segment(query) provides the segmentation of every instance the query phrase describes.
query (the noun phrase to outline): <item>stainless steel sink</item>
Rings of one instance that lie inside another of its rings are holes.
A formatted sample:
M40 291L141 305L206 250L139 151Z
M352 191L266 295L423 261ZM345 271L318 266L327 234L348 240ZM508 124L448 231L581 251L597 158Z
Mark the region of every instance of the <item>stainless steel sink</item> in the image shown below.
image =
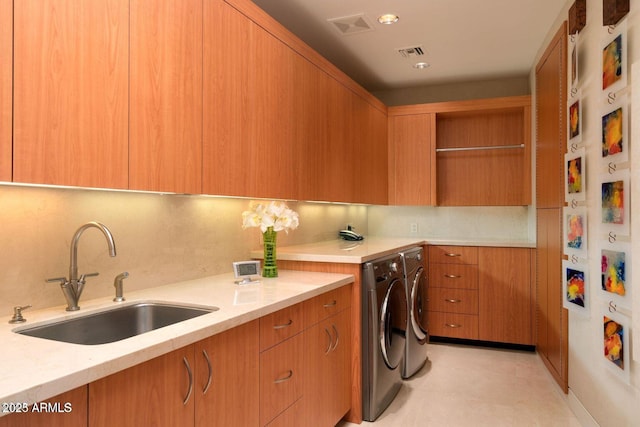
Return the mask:
M106 311L39 326L17 330L16 333L30 336L71 343L89 345L94 345L114 342L167 326L218 310L216 307L189 306L155 302L140 302Z

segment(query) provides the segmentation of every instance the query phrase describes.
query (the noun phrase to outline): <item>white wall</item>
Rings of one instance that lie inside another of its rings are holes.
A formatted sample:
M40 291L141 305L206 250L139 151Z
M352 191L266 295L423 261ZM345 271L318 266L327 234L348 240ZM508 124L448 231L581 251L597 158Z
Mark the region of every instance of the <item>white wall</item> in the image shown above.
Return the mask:
M588 319L574 313L569 314L569 389L578 401L578 407L583 407L600 426L640 426L639 410L640 404L640 364L627 360L631 367L631 385L626 384L606 369L603 355L602 306L605 300L597 299L600 285L600 233L599 220L601 153L601 119L605 108L602 100L601 79L602 48L604 41L602 22L602 0L588 0L587 5L587 25L579 34L579 72L583 106L582 137L586 145L588 244L589 286L587 290L593 298ZM630 0L631 12L626 18L628 26L628 49L629 64L640 60L640 0ZM547 40L541 47L534 66L562 21L566 19L568 10L574 0L567 0L565 8L550 31ZM640 296L640 274L636 273L632 286L637 308L637 301ZM639 245L638 226L638 210L632 212L636 223L632 234L635 247ZM640 183L637 179L632 182L632 200L639 194ZM637 248L633 253L636 261L627 264L638 265L639 253ZM637 171L639 159L637 153L631 164ZM532 92L535 93L535 68L532 72ZM640 139L633 137L634 147L640 145ZM640 344L636 341L636 351L640 352ZM636 318L640 315L636 309Z
M81 238L78 253L80 273L100 272L100 276L88 278L82 300L105 297L113 298L113 278L121 272L128 271L130 276L125 282L125 292L195 278L230 272L232 261L248 259L251 250L261 247L260 233L258 228L242 229L241 212L248 208L249 200L239 199L72 189L57 189L0 185L0 317L9 317L13 306L30 304L37 308L64 305L65 301L58 284L45 282L46 278L68 276L70 241L76 229L85 222L94 220L104 223L113 233L117 250L116 258L108 257L106 241L98 230L88 229ZM289 203L290 207L300 213L300 227L288 234L280 231L278 238L280 245L297 244L332 239L347 221L366 233L366 207L328 204Z

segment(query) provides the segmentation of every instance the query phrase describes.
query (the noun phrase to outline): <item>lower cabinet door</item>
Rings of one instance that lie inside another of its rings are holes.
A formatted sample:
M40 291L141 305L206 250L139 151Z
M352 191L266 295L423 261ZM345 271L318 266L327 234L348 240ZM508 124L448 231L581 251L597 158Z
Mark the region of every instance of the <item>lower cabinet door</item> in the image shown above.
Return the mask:
M94 427L103 426L108 427L117 426L121 427L126 426L137 427L144 426L171 427L194 426L194 346L187 346L91 383L89 385L89 426Z
M320 427L335 426L351 408L351 367L350 338L351 334L350 321L350 309L347 309L317 324L305 331L305 390L304 394L305 410L305 419L310 421L305 425Z
M195 344L195 395L196 405L195 426L230 426L257 427L259 423L258 399L259 393L259 321L255 320L203 340Z

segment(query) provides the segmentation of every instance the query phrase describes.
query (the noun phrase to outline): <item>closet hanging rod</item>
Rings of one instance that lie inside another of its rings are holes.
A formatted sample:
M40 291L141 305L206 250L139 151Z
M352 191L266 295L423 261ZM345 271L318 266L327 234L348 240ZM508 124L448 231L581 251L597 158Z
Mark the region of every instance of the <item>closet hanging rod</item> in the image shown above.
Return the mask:
M526 146L523 144L516 145L493 146L471 147L466 147L446 148L442 148L436 149L436 152L442 152L463 151L482 150L505 149L519 148L523 148Z

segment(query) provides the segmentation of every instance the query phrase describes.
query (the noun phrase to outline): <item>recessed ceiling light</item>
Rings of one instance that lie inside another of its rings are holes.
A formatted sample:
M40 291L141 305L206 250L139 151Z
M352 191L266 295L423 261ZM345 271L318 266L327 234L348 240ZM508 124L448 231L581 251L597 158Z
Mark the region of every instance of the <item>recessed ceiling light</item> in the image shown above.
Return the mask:
M394 14L384 14L378 17L378 21L379 23L389 25L395 23L399 20L398 16Z
M429 63L423 62L418 62L413 65L414 68L419 69L425 69L429 67L430 65Z

